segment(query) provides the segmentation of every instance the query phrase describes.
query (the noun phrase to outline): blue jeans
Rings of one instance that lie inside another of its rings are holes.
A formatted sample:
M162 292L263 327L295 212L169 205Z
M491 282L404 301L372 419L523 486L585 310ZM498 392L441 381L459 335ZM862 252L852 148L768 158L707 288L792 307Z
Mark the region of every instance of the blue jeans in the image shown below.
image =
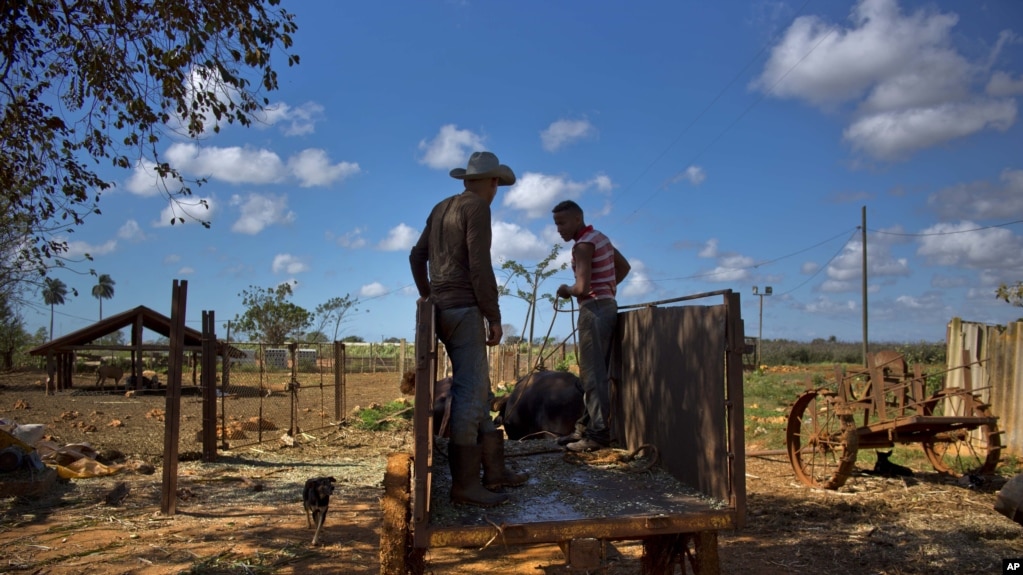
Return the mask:
M496 429L489 415L488 400L490 385L486 346L486 335L484 319L478 306L437 311L437 336L444 345L451 362L453 374L451 392L452 401L450 422L451 443L458 445L477 445L479 434Z
M608 421L610 408L609 368L613 338L617 323L618 308L615 299L586 300L580 306L578 323L580 378L583 391L587 418L584 436L605 445L610 444L611 436Z

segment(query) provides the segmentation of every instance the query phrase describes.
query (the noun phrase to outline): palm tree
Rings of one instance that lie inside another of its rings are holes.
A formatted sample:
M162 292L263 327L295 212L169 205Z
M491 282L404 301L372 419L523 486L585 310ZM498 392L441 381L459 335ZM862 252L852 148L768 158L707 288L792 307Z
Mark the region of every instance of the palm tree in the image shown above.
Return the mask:
M99 300L100 308L99 306L100 315L99 319L102 320L102 299L111 299L114 294L114 286L116 282L107 274L102 274L98 276L97 284L92 289L92 295Z
M42 291L42 295L45 303L51 307L50 335L50 339L53 340L54 308L55 305L63 305L68 291L65 283L61 280L47 277L44 281L44 286Z

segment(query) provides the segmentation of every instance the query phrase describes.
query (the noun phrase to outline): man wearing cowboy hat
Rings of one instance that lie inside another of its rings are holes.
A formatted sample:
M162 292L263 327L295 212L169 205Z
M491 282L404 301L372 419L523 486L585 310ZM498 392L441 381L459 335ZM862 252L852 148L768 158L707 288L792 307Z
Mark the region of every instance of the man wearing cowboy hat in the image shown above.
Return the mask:
M500 186L511 186L517 181L513 171L490 152L474 152L466 167L450 170L451 177L464 181L465 190L460 194L444 199L433 208L420 237L410 254L411 271L421 298L430 298L437 308L437 334L451 360L453 373L450 427L449 461L452 477L451 498L453 502L489 507L505 502L508 495L492 492L503 487L520 485L528 479L528 474L513 472L504 466L504 432L496 429L489 415L488 398L490 387L486 346L499 345L503 334L496 281L490 255L492 234L490 206ZM482 484L480 478L481 465L483 469Z

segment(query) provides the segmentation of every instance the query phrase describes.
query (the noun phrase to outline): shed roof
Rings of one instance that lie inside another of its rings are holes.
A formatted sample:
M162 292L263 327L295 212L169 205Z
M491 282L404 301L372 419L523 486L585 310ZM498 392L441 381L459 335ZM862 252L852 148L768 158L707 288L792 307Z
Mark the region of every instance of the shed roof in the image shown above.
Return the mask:
M89 344L99 338L129 327L133 327L141 323L142 327L170 338L171 319L145 306L138 307L110 316L91 325L38 346L28 352L32 355L43 355L68 351ZM202 332L186 326L184 330L184 346L189 347L199 347L202 343ZM218 355L223 355L223 343L218 341ZM235 348L229 346L230 356L237 357Z

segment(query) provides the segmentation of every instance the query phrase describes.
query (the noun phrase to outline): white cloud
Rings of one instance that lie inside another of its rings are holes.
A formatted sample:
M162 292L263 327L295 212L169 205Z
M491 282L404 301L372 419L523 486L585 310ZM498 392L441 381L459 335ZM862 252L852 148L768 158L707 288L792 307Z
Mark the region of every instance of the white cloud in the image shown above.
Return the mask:
M325 186L345 179L361 171L358 163L346 162L332 163L325 150L313 148L303 150L292 156L285 162L273 151L265 149L254 149L246 147L201 147L193 143L175 143L170 146L165 154L168 163L183 174L223 181L233 184L270 184L283 182L290 177L296 179L301 187ZM152 169L153 164L145 163L137 168L127 183L128 190L140 195L153 195L158 192L157 177Z
M850 102L859 104L852 123L842 134L855 150L885 161L899 160L916 151L989 129L1004 130L1016 121L1016 105L1012 99L992 99L972 91L972 82L983 70L983 65L970 62L955 49L952 30L958 21L958 15L924 8L905 15L895 0L861 0L853 7L848 27L829 23L815 16L804 16L796 19L773 50L763 71L750 87L781 98L797 98L826 109ZM1004 95L1005 80L1000 75L989 95Z
M169 254L163 259L163 263L166 265L178 263L181 259L180 255L176 254Z
M998 97L1013 96L1023 94L1023 74L1018 79L1014 79L1011 74L999 71L993 74L986 88L986 93L993 97Z
M957 184L941 190L927 197L927 205L941 217L948 219L957 219L961 218L987 220L1002 218L1012 214L1023 214L1023 169L1004 169L1000 175L1001 185L996 185L986 180Z
M554 152L568 145L589 137L593 137L596 133L595 127L587 120L566 120L562 119L554 122L540 133L543 150Z
M234 195L231 200L231 205L240 207L240 215L237 221L232 225L231 230L238 233L253 235L258 233L267 227L276 224L288 225L294 222L296 218L295 213L288 209L288 201L286 195L277 196L268 194L251 194L244 198L238 195Z
M630 272L622 284L618 287L618 296L621 298L637 298L645 296L652 292L654 288L654 284L649 279L645 265L642 260L630 259L629 262L631 266Z
M342 162L331 165L325 150L315 149L306 149L288 159L288 167L299 180L302 187L325 186L337 181L342 181L355 174L361 172L358 163Z
M704 182L706 178L706 172L702 167L693 165L688 167L671 178L670 183L676 183L682 181L687 181L692 185L697 186Z
M901 159L914 152L931 147L987 129L1005 131L1015 122L1017 110L1014 100L995 100L978 99L968 102L952 102L929 107L914 108L867 115L853 122L843 133L844 139L850 142L853 148L864 152L878 159L893 160Z
M290 254L278 254L274 257L271 268L274 274L282 274L292 275L308 271L308 265L299 258Z
M177 271L178 276L179 275L192 275L195 273L195 269L191 267L187 266L185 266L181 268Z
M365 230L364 228L356 228L353 230L345 233L334 240L337 245L351 249L358 249L366 246L367 242L362 236Z
M292 107L285 103L278 103L264 108L254 124L255 127L280 125L282 133L287 136L296 136L312 134L315 130L315 124L322 118L324 109L322 105L312 102L308 102L297 107Z
M225 104L238 101L237 91L227 86L219 73L213 69L198 66L192 69L190 76L186 83L187 99L194 101L193 93L211 91L216 99ZM208 132L214 128L218 122L214 114L208 110L197 110L189 105L189 113L199 119L203 132ZM187 123L180 115L173 113L172 120L167 124L172 129L181 133L186 133Z
M101 244L92 244L82 241L67 241L67 250L64 255L69 259L78 259L83 257L87 254L93 257L105 255L114 252L117 247L117 240L109 240Z
M756 264L755 260L751 257L738 254L725 254L717 257L719 265L708 271L701 272L700 275L704 280L712 282L735 282L747 280L751 277L750 269Z
M862 242L857 239L847 243L842 252L829 263L826 269L826 279L819 288L824 293L858 292L862 290L863 265ZM868 283L875 285L880 281L888 281L893 278L909 276L910 271L908 259L893 257L891 246L895 243L901 243L902 239L882 234L872 234L868 240L868 263L867 273ZM876 288L868 287L868 291Z
M492 224L492 239L491 256L495 267L499 267L504 262L508 260L514 260L525 265L538 262L546 257L553 248L553 243L543 240L527 229L513 223L498 221ZM556 241L561 242L560 238Z
M166 181L162 182L155 170L156 163L143 159L136 163L136 164L124 186L126 190L133 194L146 197L159 195L164 189Z
M231 183L265 184L281 182L287 174L284 164L277 154L269 150L238 147L203 147L190 143L175 143L169 147L165 154L169 164L182 172L200 177L208 177Z
M213 199L195 196L191 196L187 198L168 200L167 206L162 210L158 220L151 224L155 227L168 227L172 226L179 227L183 225L213 220L216 212L216 203ZM184 221L178 221L179 217Z
M389 231L387 237L378 244L378 248L385 251L392 251L409 250L418 240L420 232L402 222Z
M527 172L505 193L502 202L502 206L525 211L528 218L552 217L550 210L559 202L565 200L578 200L584 192L592 188L604 193L614 186L606 175L599 175L586 182L575 182L563 176L554 176L531 172ZM593 212L584 206L584 211Z
M1019 270L1023 269L1023 239L1006 228L993 228L983 229L972 221L963 221L957 224L949 223L940 223L921 231L917 254L924 257L928 263L933 265L965 267L972 269L1010 269Z
M372 282L372 283L364 285L359 289L359 297L366 298L379 297L387 294L388 292L387 288L379 282Z
M422 140L419 144L419 150L423 153L418 162L434 169L450 169L458 167L465 167L468 158L472 152L483 150L483 138L468 130L459 130L453 123L441 127L439 133L430 141Z
M931 287L938 289L952 289L970 286L971 279L961 276L952 276L941 274L935 274L932 278L930 283Z
M705 244L697 253L697 256L703 258L712 258L717 257L719 253L718 248L719 239L711 238Z
M132 219L128 219L121 227L118 231L118 237L122 239L134 242L144 241L147 237L136 221Z
M859 304L855 301L851 300L841 301L836 301L820 295L816 300L811 301L804 305L795 304L795 307L809 313L833 316L839 316L846 315L859 309Z
M958 21L957 15L920 11L910 16L904 16L895 0L862 0L853 7L848 28L826 22L815 16L803 16L796 19L778 44L773 47L768 62L753 87L777 96L804 99L816 105L823 106L861 98L874 86L891 81L898 83L907 74L921 72L920 63L931 62L931 75L940 62L944 62L944 69L961 77L964 71L961 57L949 48L950 31Z
M614 185L610 177L600 174L595 177L592 181L593 186L599 191L607 193L612 191Z

